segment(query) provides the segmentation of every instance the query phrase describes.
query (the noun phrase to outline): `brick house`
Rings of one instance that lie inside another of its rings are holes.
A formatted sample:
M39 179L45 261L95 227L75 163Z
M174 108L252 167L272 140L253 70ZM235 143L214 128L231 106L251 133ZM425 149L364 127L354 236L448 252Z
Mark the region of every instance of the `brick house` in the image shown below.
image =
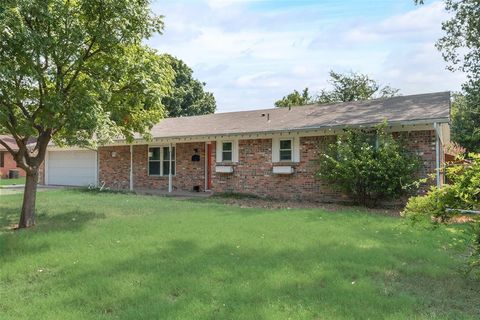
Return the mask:
M315 177L315 173L318 169L318 156L347 127L369 128L387 119L389 131L406 139L409 150L418 154L424 159L420 177L436 172L438 185L443 181L439 169L443 162L443 145L449 142L450 96L449 92L442 92L357 102L270 109L165 119L151 129L152 141L146 141L138 136L130 145L124 140L117 140L110 144L98 148L91 161L96 167L91 173L93 183L121 190L153 190L169 192L182 191L192 191L233 192L278 198L326 201L336 201L343 197L332 190L327 184ZM55 170L55 166L49 166L47 154L46 169ZM71 158L79 158L72 154Z
M10 170L18 170L20 178L25 176L25 171L22 169L17 167L17 164L13 157L7 149L2 145L0 145L0 178L5 179L9 177ZM19 149L13 137L4 135L0 135L0 139L6 143L7 143L10 148L15 151Z

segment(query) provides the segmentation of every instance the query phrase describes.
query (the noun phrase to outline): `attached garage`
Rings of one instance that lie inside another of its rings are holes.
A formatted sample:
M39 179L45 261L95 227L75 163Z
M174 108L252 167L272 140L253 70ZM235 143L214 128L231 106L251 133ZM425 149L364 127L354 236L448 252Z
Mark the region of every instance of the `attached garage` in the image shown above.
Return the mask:
M45 163L45 184L50 185L79 186L97 185L97 152L89 150L62 150L60 151L48 151Z

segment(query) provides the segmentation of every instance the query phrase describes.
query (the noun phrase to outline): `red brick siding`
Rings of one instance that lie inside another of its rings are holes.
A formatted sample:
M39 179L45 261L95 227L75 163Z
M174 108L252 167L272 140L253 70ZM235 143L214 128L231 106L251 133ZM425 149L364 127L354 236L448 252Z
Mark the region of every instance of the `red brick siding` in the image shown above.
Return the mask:
M0 153L3 153L4 160L4 164L3 167L0 167L0 176L3 180L4 179L9 177L9 170L10 170L14 169L19 171L20 178L25 176L25 172L22 168L17 168L17 164L12 155L7 151L0 151Z
M117 190L128 190L130 183L129 179L130 177L130 146L116 146L112 147L101 147L98 149L99 165L99 178L100 185L101 187L104 183L106 187ZM115 157L112 156L112 152L116 152Z
M205 184L205 142L196 142L194 143L180 143L175 145L176 149L176 174L172 178L173 190L179 190L192 191L194 186L200 186L200 190L203 191ZM134 188L141 189L149 189L168 190L168 176L157 177L153 176L148 176L148 145L141 145L139 146L134 146L134 156L133 160L134 166ZM192 157L195 153L200 156L200 161L192 161ZM197 153L194 152L196 148Z
M300 163L290 163L294 168L295 172L291 175L277 175L272 173L272 139L248 139L239 141L239 162L234 164L234 172L230 174L215 173L215 142L212 142L212 191L217 192L230 192L252 194L276 198L313 200L318 201L334 201L347 200L344 196L331 190L327 184L314 176L318 168L318 155L336 138L332 136L321 136L317 137L300 137ZM192 191L193 186L198 185L203 191L205 183L205 142L176 144L176 174L173 178L174 190ZM99 147L99 167L100 180L105 182L108 187L115 189L129 189L130 153L129 146ZM428 174L435 172L435 137L433 129L427 131L405 132L395 134L406 141L408 149L422 156L424 162L419 176L424 177ZM154 177L148 176L148 145L138 145L133 147L133 185L135 189L147 189L168 190L168 177ZM200 161L196 162L191 161L196 148L200 157ZM110 154L113 150L118 154L114 159Z
M192 191L194 186L200 186L200 190L203 191L205 183L205 142L199 142L195 143L186 143L176 144L176 175L172 177L173 190L181 190ZM129 179L130 165L130 146L116 146L114 147L103 147L99 148L99 172L101 184L105 181L105 185L113 189L121 189L125 190L129 189L130 183ZM168 176L148 176L148 145L135 145L133 148L133 189L143 189L168 190ZM200 161L192 161L192 156L197 153L200 157ZM118 157L114 158L111 157L111 152L116 152Z
M396 133L395 136L398 139L402 140L410 151L414 152L422 157L423 164L418 176L425 177L429 174L434 173L436 168L436 150L435 133L432 129L431 131L422 131L404 132Z
M305 199L323 201L332 201L342 197L329 189L327 185L315 177L317 166L318 153L336 138L332 136L324 136L322 137L308 137L300 138L300 163L287 163L293 166L295 171L293 175L283 175L273 174L272 153L272 139L266 139L239 140L239 162L235 165L233 174L213 173L213 191L218 192L230 192L251 194L276 198L295 199Z

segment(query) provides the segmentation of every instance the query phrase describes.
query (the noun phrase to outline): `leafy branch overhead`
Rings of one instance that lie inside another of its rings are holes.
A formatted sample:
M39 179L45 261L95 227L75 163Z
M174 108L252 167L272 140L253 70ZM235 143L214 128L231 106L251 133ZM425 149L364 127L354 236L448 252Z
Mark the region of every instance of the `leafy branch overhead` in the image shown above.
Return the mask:
M14 137L19 147L19 151L13 151L0 139L0 143L12 153L19 166L27 172L27 184L22 213L29 212L28 222L21 219L20 227L34 224L33 215L38 169L45 157L47 145L52 139L59 144L84 146L107 140L114 136L122 135L131 140L135 132L146 135L151 127L166 114L161 100L169 93L174 74L172 68L165 57L159 55L153 50L142 44L143 40L163 30L163 17L152 14L149 0L78 0L74 1L54 0L5 0L0 5L0 133L8 133ZM32 139L37 141L33 146L27 145Z
M452 71L457 71L464 72L467 77L467 82L462 85L463 92L455 97L452 107L452 139L460 143L469 151L480 152L480 38L479 34L480 18L480 5L478 0L444 0L445 8L449 15L449 19L441 24L444 34L436 43L436 47L441 53L445 61L449 64L448 69ZM424 4L425 1L415 0L415 4Z

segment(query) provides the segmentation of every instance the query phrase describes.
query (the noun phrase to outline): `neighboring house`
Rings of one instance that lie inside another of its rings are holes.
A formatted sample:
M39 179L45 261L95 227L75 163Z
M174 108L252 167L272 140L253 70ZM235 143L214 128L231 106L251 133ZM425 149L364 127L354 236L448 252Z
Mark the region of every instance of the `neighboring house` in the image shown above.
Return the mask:
M20 178L25 176L25 171L22 169L17 167L17 164L13 157L10 153L4 146L0 144L0 178L4 179L9 177L10 170L18 170ZM12 150L17 151L18 147L14 138L10 136L4 135L0 135L0 139L6 143Z
M422 156L423 165L419 176L424 177L431 173L437 173L437 183L441 185L443 178L439 170L443 163L443 145L450 141L450 92L405 96L367 101L259 110L215 114L189 117L165 119L151 129L152 141L146 141L139 137L131 144L118 140L95 151L50 149L47 155L44 180L48 184L72 184L77 185L98 184L115 189L127 190L202 191L245 193L278 198L335 201L342 197L327 184L315 177L315 173L318 169L318 156L347 127L369 128L387 120L390 131L406 139L408 149Z

